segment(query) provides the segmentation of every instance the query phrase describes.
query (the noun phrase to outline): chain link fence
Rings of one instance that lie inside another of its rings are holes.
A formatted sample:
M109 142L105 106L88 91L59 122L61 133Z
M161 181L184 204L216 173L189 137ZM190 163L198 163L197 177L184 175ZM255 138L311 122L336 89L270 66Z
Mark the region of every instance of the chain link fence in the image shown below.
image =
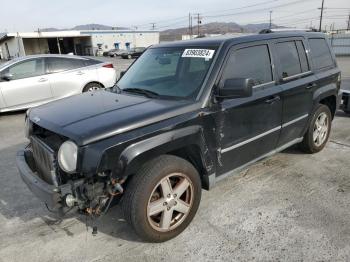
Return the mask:
M333 48L335 55L340 56L350 55L350 30L338 30L340 31L332 32L329 36L329 38L331 45Z

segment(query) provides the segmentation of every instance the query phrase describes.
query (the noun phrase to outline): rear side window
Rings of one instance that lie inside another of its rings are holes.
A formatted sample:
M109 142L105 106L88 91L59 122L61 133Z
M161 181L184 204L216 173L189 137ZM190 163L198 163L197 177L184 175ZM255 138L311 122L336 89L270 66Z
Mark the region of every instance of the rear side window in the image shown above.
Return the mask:
M224 71L223 78L224 80L232 78L250 78L254 80L256 85L267 83L273 80L272 74L270 54L267 45L260 45L256 46L248 47L236 50L230 55L229 59Z
M48 58L48 64L50 71L50 73L57 73L69 70L80 68L85 66L84 60L79 59L59 58Z
M295 41L288 41L290 42L285 42L277 43L276 46L276 51L279 58L282 74L282 78L284 78L299 74L302 72L301 66L298 53L297 47Z
M334 62L327 43L325 39L321 38L316 38L314 39L309 39L310 46L311 50L311 55L315 69L321 69L329 67L334 66Z

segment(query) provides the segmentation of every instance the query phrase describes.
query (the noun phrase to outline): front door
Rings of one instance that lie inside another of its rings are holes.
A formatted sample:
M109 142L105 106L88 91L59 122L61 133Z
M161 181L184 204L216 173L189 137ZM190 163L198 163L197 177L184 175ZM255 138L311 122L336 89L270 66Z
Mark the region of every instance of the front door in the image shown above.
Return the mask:
M221 102L221 109L219 113L217 126L219 134L220 145L219 154L219 170L218 175L222 174L255 160L276 148L280 134L282 111L281 90L279 86L275 84L272 59L271 59L269 46L267 42L259 42L249 45L244 45L232 48L228 56L222 76L219 85L222 85L226 79L237 78L250 78L254 80L256 84L253 89L253 96L248 98L228 99Z
M11 76L10 81L1 80L0 87L7 108L27 108L43 102L46 102L52 99L52 95L50 85L46 73L45 59L41 58L36 58L20 62L3 70L1 73L2 76L6 75Z

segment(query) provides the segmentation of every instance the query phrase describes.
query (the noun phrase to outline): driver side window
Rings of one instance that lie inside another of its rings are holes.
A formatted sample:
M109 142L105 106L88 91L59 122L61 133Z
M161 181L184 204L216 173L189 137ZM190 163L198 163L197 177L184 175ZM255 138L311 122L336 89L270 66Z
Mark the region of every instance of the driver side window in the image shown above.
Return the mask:
M44 75L45 73L45 68L44 59L39 58L41 59L33 59L22 62L21 62L10 67L3 72L3 75L8 74L12 75L12 79L15 80Z
M246 47L233 51L230 55L225 68L223 75L223 82L227 79L236 78L249 78L254 79L255 85L259 85L271 82L273 81L271 62L268 46L265 44L256 46Z

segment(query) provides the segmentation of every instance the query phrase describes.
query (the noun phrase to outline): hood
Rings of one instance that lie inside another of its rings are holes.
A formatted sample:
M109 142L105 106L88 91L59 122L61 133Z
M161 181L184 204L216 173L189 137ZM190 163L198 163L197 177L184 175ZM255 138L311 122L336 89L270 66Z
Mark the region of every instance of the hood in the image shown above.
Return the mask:
M74 96L43 105L32 109L29 113L29 118L38 125L51 131L67 137L73 140L79 145L84 145L134 129L166 119L188 111L189 107L193 107L193 102L187 101L181 101L152 99L137 95L122 93L124 94L118 94L106 91L96 91Z

